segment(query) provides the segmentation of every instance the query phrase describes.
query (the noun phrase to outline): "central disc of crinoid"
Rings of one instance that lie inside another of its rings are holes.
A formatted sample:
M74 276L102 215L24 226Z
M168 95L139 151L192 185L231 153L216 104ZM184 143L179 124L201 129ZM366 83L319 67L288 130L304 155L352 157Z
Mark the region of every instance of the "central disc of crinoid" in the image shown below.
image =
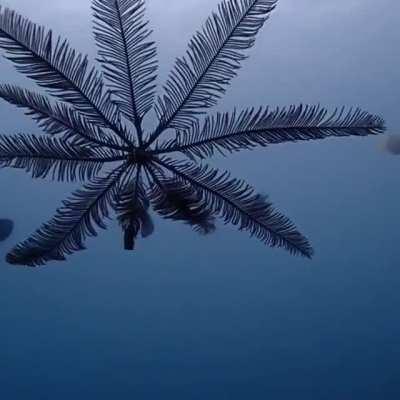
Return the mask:
M132 164L133 163L143 164L147 162L151 159L151 154L145 150L139 149L134 150L129 156L129 160Z

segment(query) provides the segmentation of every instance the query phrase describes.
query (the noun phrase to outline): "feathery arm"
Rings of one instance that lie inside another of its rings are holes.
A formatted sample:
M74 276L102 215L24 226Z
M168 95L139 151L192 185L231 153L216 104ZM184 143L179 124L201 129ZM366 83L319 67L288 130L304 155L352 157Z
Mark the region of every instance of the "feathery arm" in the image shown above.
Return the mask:
M95 150L80 146L75 146L70 142L60 139L30 135L10 135L8 136L0 136L0 169L5 167L23 169L31 173L33 178L45 178L50 177L54 180L63 181L84 181L92 179L99 173L106 163L111 163L121 161L126 158L115 154L108 150L96 149Z
M244 182L233 178L227 173L220 174L216 169L184 163L175 162L168 159L156 159L156 163L171 172L182 181L190 183L194 187L201 191L204 201L213 212L220 215L225 222L238 226L240 230L246 230L266 244L272 247L283 247L291 253L302 255L309 258L313 256L313 251L307 239L298 232L290 220L274 210L271 204L262 196L255 194L253 189Z
M0 47L5 50L7 58L15 64L18 71L32 79L40 86L46 89L53 95L63 101L71 104L77 109L88 116L91 121L110 129L124 142L131 147L132 146L125 133L116 120L117 111L113 104L103 90L103 82L101 76L94 68L90 69L88 59L71 48L66 40L59 38L54 42L53 33L10 10L0 8Z
M245 52L254 45L256 36L276 6L277 0L223 0L218 8L218 12L209 17L202 31L197 32L189 45L187 56L177 60L176 65L165 87L165 95L159 98L156 109L160 120L159 126L151 136L148 145L152 144L161 134L165 129L172 128L180 130L188 128L203 110L216 105L219 99L225 92L227 86L236 75L243 61L247 58Z
M164 218L176 221L181 221L192 227L196 231L201 234L206 235L215 231L215 219L212 211L208 206L198 189L176 177L177 176L169 177L156 165L150 166L147 168L152 178L152 186L149 194L154 210Z
M108 217L115 189L124 173L127 165L122 165L104 177L98 178L73 194L58 211L55 217L24 242L16 246L7 256L7 262L14 265L24 265L34 267L43 265L50 261L64 261L66 256L85 249L84 243L87 237L97 236L96 227L106 229L104 219Z
M151 218L148 212L149 206L149 201L147 200L141 177L142 167L140 166L133 167L126 184L119 186L114 203L114 208L117 214L119 222L124 232L124 244L125 250L135 250L135 243L139 233L145 238L151 235L155 229ZM134 175L133 179L130 175Z
M330 114L326 109L318 106L300 106L271 110L268 108L248 109L241 112L225 113L207 117L202 127L199 123L192 125L191 129L181 133L174 139L170 141L154 152L156 154L162 154L174 152L182 152L189 156L202 159L213 156L217 152L223 155L237 151L254 148L259 146L264 147L273 144L324 139L332 137L359 136L375 135L385 132L384 121L379 117L359 109L347 111L343 108Z
M20 108L25 110L25 114L33 118L42 129L47 133L54 136L55 135L63 134L65 139L84 139L85 141L116 150L125 151L130 151L128 147L120 145L117 140L113 140L113 137L109 137L102 132L98 127L90 123L81 113L62 103L51 104L47 97L35 92L12 85L5 84L0 86L0 98Z
M143 0L94 0L93 6L95 19L94 31L99 50L100 61L102 64L105 76L110 83L110 88L123 115L135 125L137 132L140 146L143 140L142 119L153 105L154 92L157 67L156 50L154 42L147 41L152 32L148 28L148 22L144 20L145 4Z

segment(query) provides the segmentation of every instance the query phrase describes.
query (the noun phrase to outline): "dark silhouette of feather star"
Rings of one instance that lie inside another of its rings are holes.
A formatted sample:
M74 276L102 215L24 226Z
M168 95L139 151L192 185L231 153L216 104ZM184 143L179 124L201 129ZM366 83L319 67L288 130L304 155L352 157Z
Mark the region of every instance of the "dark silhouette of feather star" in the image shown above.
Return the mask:
M7 8L0 9L0 47L19 72L33 80L41 91L36 92L8 84L0 84L0 98L22 109L37 122L44 132L43 137L25 134L0 136L0 167L21 168L36 178L83 182L83 187L66 200L53 218L29 238L14 248L7 256L7 262L16 265L39 266L51 261L65 260L68 255L85 248L85 239L96 236L98 228L106 229L105 219L115 214L123 231L125 249L134 250L139 237L148 237L154 230L151 213L155 212L164 218L185 223L201 234L214 232L217 219L234 225L272 247L281 247L293 254L312 258L313 250L310 244L289 219L276 211L266 197L258 194L244 181L209 166L203 162L217 153L226 156L234 152L288 142L319 140L335 137L376 135L385 132L384 123L381 118L359 109L339 109L329 112L321 106L301 105L284 108L272 108L266 105L204 116L204 112L217 104L240 69L261 28L266 24L277 4L277 0L224 0L190 42L186 55L178 59L160 95L156 98L157 53L145 15L145 0L93 0L94 32L102 73L65 40ZM142 121L151 114L157 123L149 132Z

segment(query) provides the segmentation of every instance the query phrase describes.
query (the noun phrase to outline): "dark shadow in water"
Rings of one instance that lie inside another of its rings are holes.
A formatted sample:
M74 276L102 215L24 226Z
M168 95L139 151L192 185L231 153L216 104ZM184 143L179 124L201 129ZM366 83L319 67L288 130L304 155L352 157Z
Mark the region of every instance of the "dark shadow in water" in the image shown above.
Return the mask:
M12 233L14 226L14 222L8 219L0 219L0 242L4 241L9 238Z
M388 153L394 155L400 155L400 135L392 135L387 138L384 144L384 150Z

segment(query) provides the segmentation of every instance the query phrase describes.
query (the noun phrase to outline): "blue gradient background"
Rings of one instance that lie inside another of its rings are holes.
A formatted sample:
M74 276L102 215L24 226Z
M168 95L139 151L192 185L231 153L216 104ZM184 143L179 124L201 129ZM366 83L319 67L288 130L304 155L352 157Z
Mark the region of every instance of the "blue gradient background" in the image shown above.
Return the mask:
M278 209L287 214L312 241L318 253L313 261L294 258L279 250L271 250L231 228L222 226L214 236L199 237L184 226L157 220L157 232L151 239L140 243L138 253L122 253L120 233L114 224L89 245L89 250L71 258L65 263L34 270L12 268L0 260L0 398L5 400L84 399L276 399L357 400L376 399L395 400L400 398L400 323L399 319L400 291L400 211L399 158L382 152L382 137L280 145L215 161L214 165L223 165L270 196ZM261 35L248 61L219 109L228 110L237 105L319 103L330 106L356 105L385 117L390 133L400 133L399 8L398 0L323 0L283 0ZM75 186L32 180L21 171L1 170L0 217L14 219L17 227L8 242L0 244L1 260L12 245L21 240L51 216L60 202ZM176 56L182 53L191 34L217 4L217 0L148 0L148 6L161 61L160 82L164 79ZM90 30L90 0L10 0L1 2L71 38L72 44L93 56L95 49ZM2 102L0 107L1 133L39 132L23 113ZM0 62L1 81L28 85L3 58Z

